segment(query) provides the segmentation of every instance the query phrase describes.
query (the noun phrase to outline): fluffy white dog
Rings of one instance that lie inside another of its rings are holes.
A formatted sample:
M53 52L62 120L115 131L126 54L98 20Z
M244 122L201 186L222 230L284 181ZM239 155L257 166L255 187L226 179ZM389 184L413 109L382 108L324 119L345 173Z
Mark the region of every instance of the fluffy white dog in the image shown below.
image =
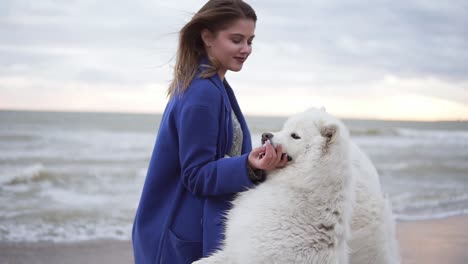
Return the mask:
M267 180L255 188L241 193L233 203L233 208L227 213L226 220L225 240L222 249L210 256L195 262L197 264L237 264L252 263L256 264L287 263L353 263L357 264L372 263L393 264L399 262L394 232L394 224L389 205L382 194L377 173L370 161L350 140L348 131L341 121L328 114L324 110L312 109L289 118L279 133L265 133L262 137L262 141L270 140L273 145L281 144L292 160L286 168L270 172Z

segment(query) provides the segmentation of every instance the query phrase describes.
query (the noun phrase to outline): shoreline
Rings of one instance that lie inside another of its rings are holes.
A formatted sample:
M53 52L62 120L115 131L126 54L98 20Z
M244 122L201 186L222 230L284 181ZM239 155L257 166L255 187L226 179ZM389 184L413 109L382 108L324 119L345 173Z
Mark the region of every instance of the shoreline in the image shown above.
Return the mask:
M463 216L456 216L440 219L417 221L405 221L397 222L397 230L396 234L399 245L402 264L416 264L420 263L431 264L441 263L452 264L461 264L468 263L468 252L466 248L468 244L468 215ZM0 263L7 264L24 264L28 263L37 264L54 264L111 263L120 264L133 263L133 255L131 241L105 240L70 242L16 242L0 241Z

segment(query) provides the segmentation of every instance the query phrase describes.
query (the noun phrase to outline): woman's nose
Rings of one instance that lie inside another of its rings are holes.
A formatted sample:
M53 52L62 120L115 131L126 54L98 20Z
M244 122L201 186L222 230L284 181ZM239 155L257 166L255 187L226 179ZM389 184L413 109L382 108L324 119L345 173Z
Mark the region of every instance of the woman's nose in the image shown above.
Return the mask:
M241 51L241 53L245 53L250 54L251 52L251 47L248 43L244 43L242 46Z

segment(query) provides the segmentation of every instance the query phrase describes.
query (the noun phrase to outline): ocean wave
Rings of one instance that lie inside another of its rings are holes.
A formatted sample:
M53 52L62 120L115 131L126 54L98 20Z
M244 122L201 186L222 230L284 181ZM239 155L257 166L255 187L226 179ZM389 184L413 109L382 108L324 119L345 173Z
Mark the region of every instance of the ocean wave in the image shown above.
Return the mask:
M134 150L130 151L126 150L112 149L109 146L108 149L100 148L81 148L77 149L67 148L56 148L50 147L46 149L34 149L27 151L21 149L8 151L9 152L0 154L0 161L6 162L31 161L41 161L47 163L52 163L56 164L69 162L74 163L115 163L139 161L145 161L149 160L151 152L150 148L143 150Z
M60 204L65 205L67 209L76 208L96 208L108 204L112 204L112 202L115 198L110 195L102 193L88 193L84 191L79 192L65 189L50 188L42 191L40 195L42 199L46 199L50 200L56 204Z
M394 214L398 220L410 221L436 219L452 216L463 215L468 214L468 195L464 189L456 189L450 188L452 191L440 189L439 190L427 189L421 186L422 191L418 193L412 192L404 192L391 197L392 206Z
M129 240L131 236L132 221L122 222L118 219L97 219L94 221L83 219L77 219L77 220L65 223L58 224L53 222L40 221L36 221L32 223L0 223L0 241L25 242L37 242L41 241L64 242L70 242L96 240Z
M415 138L419 138L440 139L447 139L456 138L462 141L468 142L468 131L464 130L423 130L413 129L401 128L397 128L396 131L399 136Z
M374 137L380 136L397 137L414 139L431 140L447 140L450 142L456 141L462 143L468 144L468 130L436 130L422 129L402 128L396 127L394 128L350 128L350 133L352 136L363 137Z
M374 164L380 173L387 174L393 174L397 173L409 175L413 175L411 178L422 176L426 178L435 177L440 177L440 175L450 175L454 177L462 176L468 174L468 164L463 160L463 156L459 158L449 161L439 159L444 153L440 153L437 155L429 156L429 154L423 159L406 159L405 161L397 160L378 160Z
M425 209L429 209L442 208L461 204L468 205L468 194L464 193L457 194L453 193L446 193L444 194L439 191L435 190L431 193L422 193L418 195L414 193L405 193L392 198L392 202L397 203L397 205L392 206L400 211L409 211Z
M409 162L408 162L398 161L400 162L384 163L379 163L381 164L376 163L375 165L378 170L381 171L385 170L386 171L397 171L404 170L408 168L413 165Z
M3 171L0 177L0 185L14 185L33 181L37 181L48 177L51 175L46 172L42 163L37 163L21 168L9 168L8 171Z
M468 209L464 209L462 210L458 210L443 212L434 213L426 214L420 214L416 215L412 214L404 214L394 213L394 216L397 221L417 221L430 220L441 219L454 216L459 216L468 215Z
M390 129L372 128L350 128L350 134L353 136L378 136L387 135L394 136L398 135L398 131L395 129Z
M10 143L13 142L28 142L37 139L37 136L28 134L0 134L0 142L6 141Z

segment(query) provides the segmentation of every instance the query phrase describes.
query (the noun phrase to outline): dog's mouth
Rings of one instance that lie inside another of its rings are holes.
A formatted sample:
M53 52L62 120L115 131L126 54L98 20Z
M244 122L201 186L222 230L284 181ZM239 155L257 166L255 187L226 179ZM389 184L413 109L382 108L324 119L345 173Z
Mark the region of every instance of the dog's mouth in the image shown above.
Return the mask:
M292 157L287 154L286 153L282 153L281 159L283 159L285 154L286 155L287 155L287 157L288 161L292 161ZM260 153L259 157L262 158L264 157L265 153Z
M285 153L282 153L282 157L281 158L283 159L285 154L286 155L287 155L287 157L288 161L292 161L292 157L291 156Z
M272 145L276 150L276 145L273 143L271 139L263 139L263 137L261 141L263 146L267 141L270 141L270 145L271 143ZM293 160L291 156L286 153L282 153L281 159L283 159L285 154L286 156L287 154L287 157L288 161L292 161ZM265 154L266 153L260 153L260 158L263 158Z

